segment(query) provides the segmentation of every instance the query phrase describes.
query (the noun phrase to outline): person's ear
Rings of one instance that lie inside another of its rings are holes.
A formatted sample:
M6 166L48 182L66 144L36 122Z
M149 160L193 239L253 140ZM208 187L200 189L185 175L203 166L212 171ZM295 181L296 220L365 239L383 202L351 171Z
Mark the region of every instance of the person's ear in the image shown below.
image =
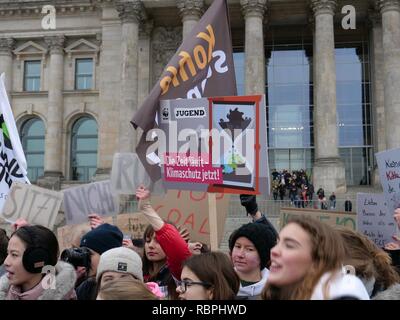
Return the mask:
M208 300L213 300L214 294L214 287L209 288L211 289L207 289L207 292Z

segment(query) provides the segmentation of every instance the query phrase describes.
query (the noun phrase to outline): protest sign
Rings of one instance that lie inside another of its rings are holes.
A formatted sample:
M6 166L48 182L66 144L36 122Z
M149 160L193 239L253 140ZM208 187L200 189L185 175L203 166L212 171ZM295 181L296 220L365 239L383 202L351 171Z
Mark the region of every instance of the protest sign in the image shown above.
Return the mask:
M158 142L158 149L161 156L162 174L167 189L173 189L242 194L269 194L268 179L266 141L265 114L264 96L227 97L195 99L160 100Z
M77 247L80 245L80 241L83 235L90 231L91 229L89 222L84 223L72 225L67 225L57 228L57 236L59 244L60 250L60 254L65 248ZM112 224L112 217L103 218L104 222L107 223Z
M141 212L137 212L135 213L131 213L121 214L116 216L116 226L125 234L130 234L133 239L143 238L144 232L148 225L148 221Z
M83 223L85 224L67 225L57 228L57 237L61 254L64 249L74 247L79 247L82 236L91 230L89 223Z
M112 192L118 194L133 194L140 185L144 185L146 188L150 188L150 178L144 168L138 157L135 153L116 153L114 155L111 176L111 180Z
M119 203L111 192L111 184L109 180L97 182L88 184L63 190L64 196L64 210L67 224L79 224L88 220L88 215L92 213L96 213L102 216L116 215L119 211Z
M290 217L295 216L309 216L320 220L330 225L335 226L344 226L352 229L353 230L357 230L357 218L356 213L322 210L309 209L287 208L280 208L280 227L283 228L287 223Z
M210 230L209 223L208 200L206 192L168 190L165 197L152 197L151 202L153 207L163 219L176 225L184 227L189 231L191 241L199 241L210 245ZM221 243L226 219L228 212L230 196L226 194L216 194L216 199L218 226L218 243Z
M233 96L237 94L235 72L232 50L231 34L230 30L227 0L214 0L208 9L198 22L183 40L182 44L170 60L147 98L134 116L131 122L135 129L139 126L143 129L144 133L141 137L136 150L143 164L154 182L160 179L161 175L157 161L150 160L150 154L155 154L150 148L154 142L147 139L147 135L155 126L156 114L159 108L159 100L164 99L172 99L185 98L189 99L216 96Z
M62 202L63 197L62 193L31 185L14 182L11 187L10 191L2 211L1 213L1 217L10 222L14 222L19 218L23 218L31 224L39 224L51 229L53 228L56 218Z
M387 209L385 196L383 194L357 193L357 218L358 232L365 235L379 247L383 248L385 244L392 241L392 237L396 231L396 227L394 222L393 215L388 213Z
M394 149L377 153L376 154L377 163L379 170L380 180L382 185L387 205L388 215L393 216L395 209L400 208L400 149Z

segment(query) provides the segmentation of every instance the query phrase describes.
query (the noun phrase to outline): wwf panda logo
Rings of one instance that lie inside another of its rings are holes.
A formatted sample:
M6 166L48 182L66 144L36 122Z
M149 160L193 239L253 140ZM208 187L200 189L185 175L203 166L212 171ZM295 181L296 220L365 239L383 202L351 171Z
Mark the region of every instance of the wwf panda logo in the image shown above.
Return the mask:
M169 116L169 112L168 108L164 108L162 112L163 117L164 119L168 119Z

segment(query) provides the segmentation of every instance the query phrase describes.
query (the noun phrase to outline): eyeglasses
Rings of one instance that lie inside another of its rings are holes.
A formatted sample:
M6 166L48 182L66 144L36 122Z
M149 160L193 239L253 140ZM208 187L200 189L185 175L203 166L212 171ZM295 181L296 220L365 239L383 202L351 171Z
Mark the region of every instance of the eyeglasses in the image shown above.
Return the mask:
M183 280L184 281L177 281L177 287L180 289L181 293L185 293L187 290L187 288L192 286L193 285L200 285L206 288L208 288L212 287L212 284L205 282L199 282Z

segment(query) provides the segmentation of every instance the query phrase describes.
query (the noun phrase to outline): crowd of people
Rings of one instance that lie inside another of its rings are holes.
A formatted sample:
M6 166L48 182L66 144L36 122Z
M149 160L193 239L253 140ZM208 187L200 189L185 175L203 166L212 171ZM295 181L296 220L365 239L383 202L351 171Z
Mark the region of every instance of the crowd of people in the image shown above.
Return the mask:
M56 237L52 231L42 226L29 224L21 219L14 224L15 230L8 239L6 232L0 231L0 264L0 300L156 300L224 300L247 299L283 300L334 299L400 299L400 274L391 257L400 250L400 242L398 238L384 248L378 248L373 242L363 235L347 229L337 229L313 218L307 217L292 217L278 234L266 216L258 208L255 195L240 195L241 203L252 221L235 230L229 238L229 254L209 250L205 244L190 241L187 231L163 220L151 206L149 190L141 187L136 190L140 210L149 222L142 240L124 239L123 233L115 226L104 222L101 217L95 214L89 216L91 230L84 234L75 247L65 249L59 256L59 245ZM400 226L400 208L393 214L396 221ZM300 179L307 179L302 174Z
M336 204L337 202L335 193L333 192L327 197L325 194L325 190L321 187L315 192L314 186L311 182L308 174L304 169L296 170L291 172L285 169L278 171L274 168L271 173L271 188L274 200L279 201L290 200L290 205L300 208L310 207L315 209L330 210L334 210L337 208ZM351 201L348 197L344 203L344 211L352 211L352 205Z

